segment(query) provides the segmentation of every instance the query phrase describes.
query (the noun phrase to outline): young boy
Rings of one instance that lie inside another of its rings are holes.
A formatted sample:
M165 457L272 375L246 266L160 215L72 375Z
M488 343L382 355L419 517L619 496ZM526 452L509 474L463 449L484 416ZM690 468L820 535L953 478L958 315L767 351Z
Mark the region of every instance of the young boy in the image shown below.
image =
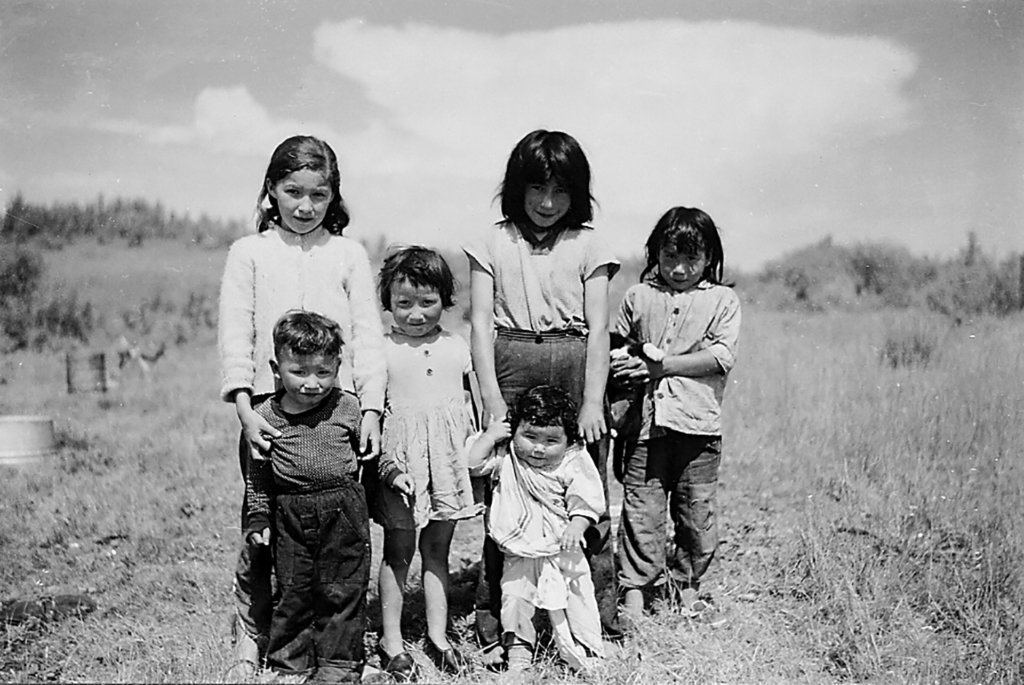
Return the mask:
M341 329L334 321L309 311L290 311L276 323L273 332L275 360L270 363L280 390L253 408L280 433L262 459L251 459L248 468L246 538L251 546L274 546L275 569L280 597L273 614L267 651L268 666L282 674L307 677L315 671L319 681L330 682L359 681L365 657L363 641L370 556L368 513L364 490L357 480L357 456L361 421L360 406L354 395L335 387L342 345Z
M488 516L488 534L505 553L501 585L501 619L510 672L529 668L536 639L533 617L536 609L547 609L560 655L573 670L583 670L589 657L604 657L599 611L589 565L583 553L584 533L606 508L600 474L579 438L576 407L565 391L541 384L521 394L512 413L511 423L494 421L470 447L469 462L472 475L493 475L494 489Z

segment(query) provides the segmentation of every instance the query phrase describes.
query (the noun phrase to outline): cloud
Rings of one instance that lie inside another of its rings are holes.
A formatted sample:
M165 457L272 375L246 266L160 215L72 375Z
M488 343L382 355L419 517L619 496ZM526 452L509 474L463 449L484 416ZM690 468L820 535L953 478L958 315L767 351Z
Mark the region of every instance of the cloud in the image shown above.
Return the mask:
M312 58L354 84L359 96L326 115L323 108L311 107L321 121L275 115L243 85L204 88L195 99L192 121L179 125L154 125L138 121L102 121L94 127L131 136L153 145L198 148L210 162L225 155L263 160L280 140L299 131L325 137L338 151L355 234L453 247L499 217L492 203L511 146L528 131L538 128L567 130L580 140L591 159L599 211L596 223L622 255L636 253L647 230L665 208L678 204L704 206L725 226L738 227L724 238L732 263L753 263L805 243L830 215L829 198L818 195L805 207L803 189L820 169L857 167L851 152L916 125L903 89L918 67L915 55L888 40L857 36L839 36L750 23L620 22L497 35L419 24L389 27L354 20L321 25L314 33Z
M912 112L901 90L917 68L916 56L887 40L865 37L845 37L746 23L628 22L577 26L499 36L414 24L396 28L351 21L321 26L315 33L315 56L320 62L362 85L369 100L386 114L369 128L343 139L344 154L358 174L378 177L396 193L429 202L430 189L474 188L484 194L472 220L481 221L510 149L523 134L537 127L567 130L582 142L594 166L595 192L607 220L614 222L654 216L674 203L736 202L735 191L766 175L776 177L815 153L893 135L913 125ZM435 211L443 222L459 221L465 205L457 195ZM411 216L397 218L399 223L412 224Z
M284 139L301 131L329 139L338 136L327 123L292 119L274 119L265 107L254 98L244 85L226 88L205 88L198 94L194 107L194 120L184 125L154 125L132 120L104 120L96 123L95 128L110 132L139 137L149 143L157 145L189 145L202 146L210 152L245 155L269 156L269 152Z

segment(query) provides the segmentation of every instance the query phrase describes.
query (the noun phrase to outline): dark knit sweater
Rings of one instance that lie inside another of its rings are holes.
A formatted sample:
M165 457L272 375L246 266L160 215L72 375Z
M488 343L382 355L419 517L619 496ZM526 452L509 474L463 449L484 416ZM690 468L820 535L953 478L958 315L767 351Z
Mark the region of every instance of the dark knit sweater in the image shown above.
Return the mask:
M255 411L282 434L272 441L267 460L259 461L250 458L247 473L247 508L246 535L270 527L273 498L279 494L311 493L336 488L343 479L356 477L357 471L357 454L361 421L360 405L354 394L336 388L317 406L299 414L289 414L282 409L280 402L284 392L279 392L255 406Z

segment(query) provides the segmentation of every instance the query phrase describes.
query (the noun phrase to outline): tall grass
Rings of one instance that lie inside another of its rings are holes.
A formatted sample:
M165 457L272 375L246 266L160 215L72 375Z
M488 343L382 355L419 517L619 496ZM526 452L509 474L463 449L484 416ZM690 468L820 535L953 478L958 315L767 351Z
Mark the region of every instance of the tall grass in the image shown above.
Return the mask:
M668 604L639 623L615 657L588 678L590 682L803 683L1012 683L1024 681L1024 518L1018 514L1024 486L1018 448L1023 442L1024 320L1003 320L948 328L886 314L800 315L761 312L747 308L740 360L726 395L725 443L719 501L724 541L703 588L730 617L719 627L685 619ZM47 413L56 420L63 448L50 469L10 471L0 481L0 599L86 591L100 606L90 616L50 625L0 626L0 680L152 682L217 681L228 666L230 591L241 486L235 454L236 422L229 408L216 400L216 357L211 341L198 338L170 350L153 370L153 380L123 383L109 395L65 395L59 356L18 352L0 364L0 413ZM926 364L890 364L882 353L888 341L903 339L908 330L928 331L935 344ZM477 557L479 524L460 524L453 547L453 570ZM452 630L470 652L469 590L459 587L453 602ZM535 680L583 682L544 662ZM453 683L490 683L495 675L479 669ZM423 621L410 619L410 639L416 640Z
M1024 662L1024 522L1017 511L1024 489L1024 471L1018 457L1024 434L1021 389L1024 363L1019 342L1024 324L987 322L934 334L941 344L927 365L893 365L877 352L906 334L907 322L886 314L854 317L757 317L746 330L744 363L727 411L735 418L739 459L757 462L759 473L769 476L761 487L776 487L794 504L802 503L796 537L782 556L775 593L792 599L802 618L798 626L831 675L839 679L876 681L888 673L902 682L1021 682ZM919 321L910 327L922 332L935 324Z

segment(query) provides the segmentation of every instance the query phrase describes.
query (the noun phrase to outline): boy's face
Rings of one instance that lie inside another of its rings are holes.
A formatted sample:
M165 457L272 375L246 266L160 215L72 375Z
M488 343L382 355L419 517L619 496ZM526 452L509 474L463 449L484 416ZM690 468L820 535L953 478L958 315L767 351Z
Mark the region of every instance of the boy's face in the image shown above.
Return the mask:
M535 467L546 467L556 465L560 462L564 455L568 446L568 440L565 430L560 426L536 426L524 421L519 424L513 436L513 442L515 449L515 454L522 460Z
M294 409L312 408L321 402L335 385L339 366L339 358L335 356L316 354L305 355L293 353L291 349L285 348L277 352L277 361L271 361L271 366L280 379L284 390Z

